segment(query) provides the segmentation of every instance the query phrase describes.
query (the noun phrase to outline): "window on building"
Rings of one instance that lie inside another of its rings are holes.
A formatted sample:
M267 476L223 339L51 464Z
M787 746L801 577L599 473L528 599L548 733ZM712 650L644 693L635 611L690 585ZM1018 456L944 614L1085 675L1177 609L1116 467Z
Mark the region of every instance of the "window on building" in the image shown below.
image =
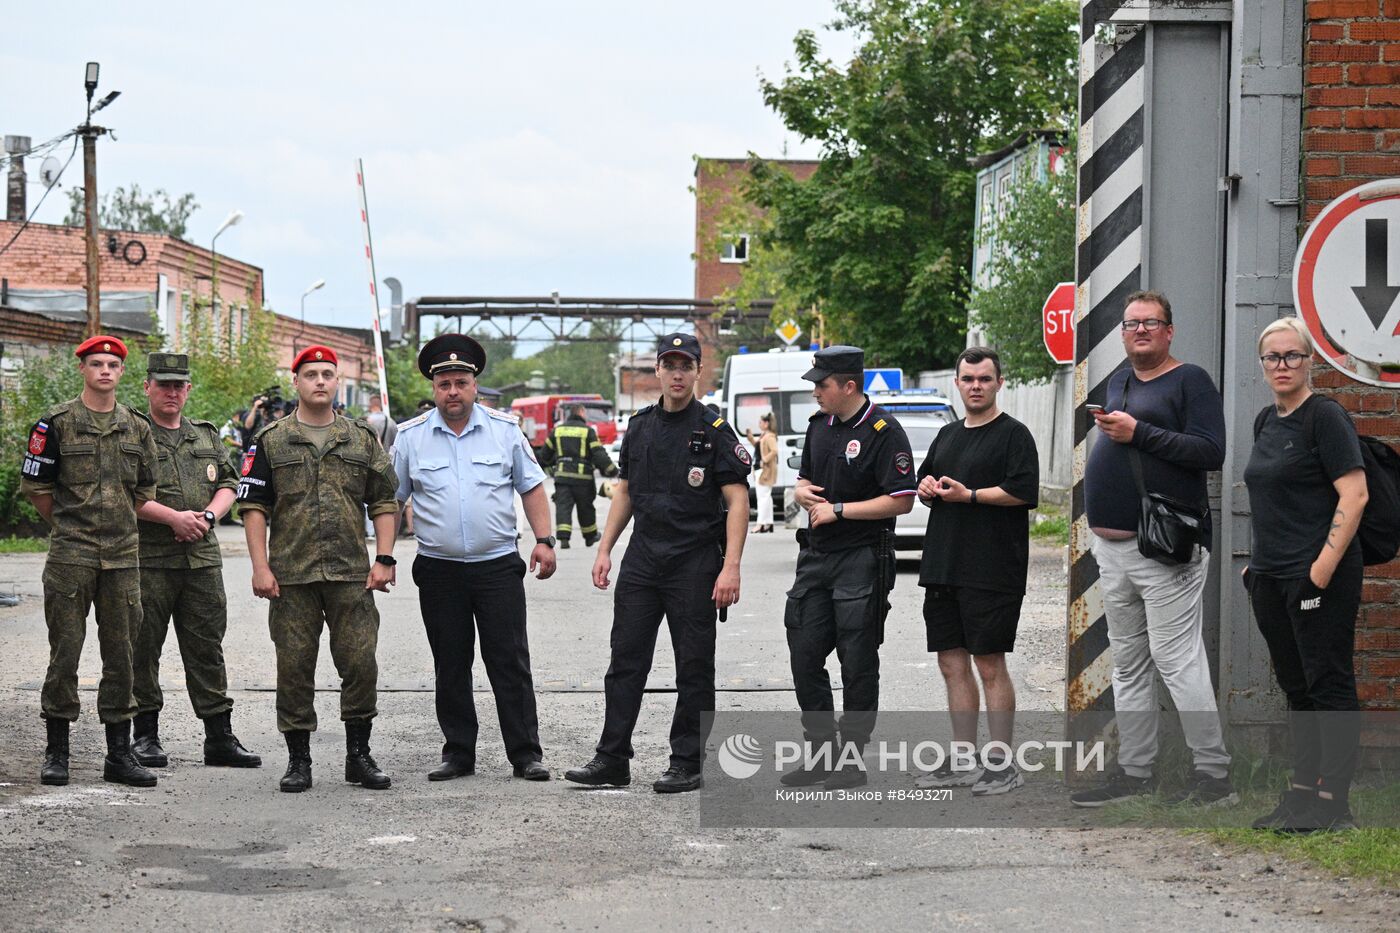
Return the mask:
M743 263L748 261L749 245L749 234L741 234L731 240L726 240L721 247L720 261L728 263Z

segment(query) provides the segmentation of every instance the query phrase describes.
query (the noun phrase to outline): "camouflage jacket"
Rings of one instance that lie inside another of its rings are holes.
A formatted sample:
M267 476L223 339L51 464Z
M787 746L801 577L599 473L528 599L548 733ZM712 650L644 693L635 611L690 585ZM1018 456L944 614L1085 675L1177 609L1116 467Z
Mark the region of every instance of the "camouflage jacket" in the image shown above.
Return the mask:
M220 440L218 427L211 422L182 418L180 435L172 447L163 431L152 428L158 457L156 470L157 482L156 501L174 510L204 512L218 489L236 489L238 481ZM177 541L171 528L158 523L139 521L140 547L140 566L153 568L176 569L221 566L220 550L214 528L200 541L185 543ZM149 421L146 415L138 412L138 416Z
M319 450L290 415L259 431L242 461L238 498L242 511L263 511L270 525L269 565L280 584L364 580L369 570L363 515L366 506L371 517L397 512L396 479L389 457L366 423L336 415L326 447Z
M22 491L28 494L50 494L53 498L49 561L105 569L137 568L138 564L138 525L135 508L155 498L157 453L150 426L130 408L117 402L109 428L101 430L79 397L51 408L32 426L22 468Z

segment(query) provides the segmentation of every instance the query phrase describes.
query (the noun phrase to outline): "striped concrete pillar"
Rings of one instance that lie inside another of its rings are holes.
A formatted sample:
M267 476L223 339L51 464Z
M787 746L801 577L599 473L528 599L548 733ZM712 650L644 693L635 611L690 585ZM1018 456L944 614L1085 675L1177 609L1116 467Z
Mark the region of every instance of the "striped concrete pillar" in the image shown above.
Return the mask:
M1144 175L1144 111L1146 30L1119 26L1112 41L1101 42L1101 28L1124 3L1111 0L1082 0L1081 19L1078 210L1074 443L1066 688L1067 732L1073 738L1088 737L1103 718L1087 715L1113 709L1109 645L1096 564L1089 551L1090 535L1085 519L1084 476L1090 419L1083 406L1087 401L1103 405L1107 378L1126 362L1118 327L1126 295L1142 287Z

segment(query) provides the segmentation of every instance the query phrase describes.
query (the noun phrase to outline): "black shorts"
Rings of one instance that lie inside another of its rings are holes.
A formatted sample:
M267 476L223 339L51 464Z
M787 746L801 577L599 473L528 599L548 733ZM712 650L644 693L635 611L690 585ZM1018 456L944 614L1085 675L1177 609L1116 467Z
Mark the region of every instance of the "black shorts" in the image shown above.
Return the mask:
M928 651L938 651L962 648L974 655L1012 653L1024 595L966 587L935 585L926 588L924 606Z

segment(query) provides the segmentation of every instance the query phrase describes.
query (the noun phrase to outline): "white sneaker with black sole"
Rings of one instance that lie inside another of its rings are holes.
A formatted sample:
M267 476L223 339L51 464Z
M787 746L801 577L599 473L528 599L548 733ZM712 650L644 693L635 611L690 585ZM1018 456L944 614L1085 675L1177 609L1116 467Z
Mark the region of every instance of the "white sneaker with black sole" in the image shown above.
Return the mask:
M1007 761L1002 768L996 769L989 767L984 768L980 776L972 786L972 796L986 796L1006 794L1024 785L1024 779L1014 764Z
M951 787L970 787L976 783L983 771L980 765L968 770L955 770L949 761L945 760L938 768L922 773L914 782L916 788L923 789Z

